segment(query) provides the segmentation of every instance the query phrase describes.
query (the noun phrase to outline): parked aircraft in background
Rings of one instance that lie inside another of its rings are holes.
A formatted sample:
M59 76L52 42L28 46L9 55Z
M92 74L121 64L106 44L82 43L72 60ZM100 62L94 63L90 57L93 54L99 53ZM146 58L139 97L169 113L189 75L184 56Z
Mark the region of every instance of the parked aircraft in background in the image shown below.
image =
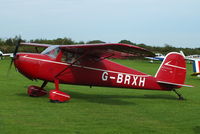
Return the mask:
M184 51L180 51L180 53L186 58L184 59L192 61L196 60L200 60L200 55L194 54L196 55L191 55L185 56L186 55L182 52Z
M150 61L152 64L154 60L157 61L163 61L165 57L163 54L159 53L155 53L155 57L145 57L146 59L150 59Z
M186 55L182 52L184 51L180 51L180 52L185 58L185 59L189 61L189 63L192 63L193 67L193 72L192 76L196 76L200 77L200 55L195 54L197 55L193 55L185 56Z
M193 70L194 74L193 72L192 76L196 76L200 77L200 60L193 60Z
M3 53L1 50L0 53L0 59L3 59L4 56L8 56L13 57L13 53Z

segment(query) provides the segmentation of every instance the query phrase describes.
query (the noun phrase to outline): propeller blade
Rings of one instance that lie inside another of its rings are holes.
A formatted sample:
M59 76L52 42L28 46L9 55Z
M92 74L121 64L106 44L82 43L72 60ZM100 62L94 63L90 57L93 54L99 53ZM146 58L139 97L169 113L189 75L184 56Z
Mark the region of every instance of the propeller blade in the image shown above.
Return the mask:
M19 38L15 43L15 48L13 54L13 58L12 56L11 60L8 72L10 72L12 66L17 54L21 41L21 38Z
M13 57L14 59L17 53L21 42L21 38L20 40L19 38L15 44L15 49L13 55Z

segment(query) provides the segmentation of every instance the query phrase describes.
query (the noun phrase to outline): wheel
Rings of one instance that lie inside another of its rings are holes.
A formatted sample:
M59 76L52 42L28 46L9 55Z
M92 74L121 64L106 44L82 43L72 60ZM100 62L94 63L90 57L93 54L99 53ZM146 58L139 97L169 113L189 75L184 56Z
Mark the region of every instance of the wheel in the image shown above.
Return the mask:
M43 96L47 94L47 91L37 86L29 86L28 89L28 95L32 97L38 97Z
M67 94L61 91L57 90L52 90L49 92L49 96L50 102L61 102L59 103L63 102L66 102L70 100L70 95Z

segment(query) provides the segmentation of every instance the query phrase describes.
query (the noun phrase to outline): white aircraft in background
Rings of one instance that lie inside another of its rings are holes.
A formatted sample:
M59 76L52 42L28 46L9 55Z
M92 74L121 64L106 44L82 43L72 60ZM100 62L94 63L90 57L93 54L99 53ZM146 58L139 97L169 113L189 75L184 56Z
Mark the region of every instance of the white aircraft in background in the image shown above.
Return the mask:
M196 55L192 55L186 56L185 55L182 50L181 52L180 50L180 52L185 58L187 60L191 60L192 61L196 60L200 60L200 55L194 54Z
M195 76L200 77L200 55L193 55L185 56L183 52L184 51L180 51L180 53L184 56L186 60L189 60L190 64L192 60L193 68L193 72L192 76Z
M160 53L155 53L156 56L154 57L145 57L146 59L150 59L150 63L151 62L155 61L153 60L158 61L164 61L162 60L166 57L162 54ZM191 61L200 60L200 55L196 55L198 54L194 55L184 56L186 55L182 52L184 51L180 51L180 52L185 58L187 60Z
M3 53L1 50L0 53L0 59L3 59L4 55L5 56L13 57L13 53Z
M157 61L163 61L165 57L163 54L159 53L155 53L155 57L145 57L146 59L150 59L150 61L152 64L154 60Z

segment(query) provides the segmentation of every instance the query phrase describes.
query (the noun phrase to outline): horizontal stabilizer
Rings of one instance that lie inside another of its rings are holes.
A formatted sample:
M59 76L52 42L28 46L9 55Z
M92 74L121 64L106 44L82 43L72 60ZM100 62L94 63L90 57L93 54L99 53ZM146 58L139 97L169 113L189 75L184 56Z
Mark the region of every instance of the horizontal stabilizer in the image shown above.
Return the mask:
M158 83L170 85L175 86L179 86L190 87L194 87L192 85L188 85L184 84L173 83L162 81L157 81Z

